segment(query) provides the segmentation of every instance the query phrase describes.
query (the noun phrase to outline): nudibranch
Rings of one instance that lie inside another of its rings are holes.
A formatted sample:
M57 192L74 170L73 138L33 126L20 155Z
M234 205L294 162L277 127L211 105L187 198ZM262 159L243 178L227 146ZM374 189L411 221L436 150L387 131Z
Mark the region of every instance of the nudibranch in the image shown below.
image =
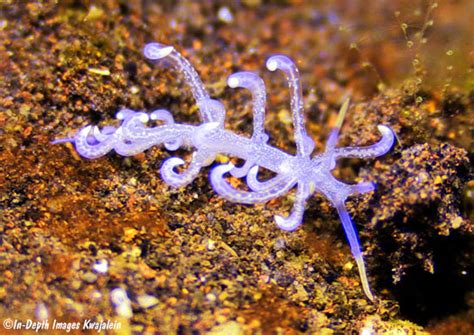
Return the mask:
M157 43L148 43L144 49L144 56L152 61L166 60L182 74L196 101L202 123L198 125L177 124L169 111L162 109L155 110L149 114L125 109L120 110L115 116L122 122L119 127L106 126L101 130L96 126L87 126L78 131L75 137L57 140L52 143L72 142L80 155L86 158L93 159L103 156L112 150L123 156L135 155L162 143L168 151L174 151L181 147L191 147L195 149L191 159L183 173L174 169L187 163L180 158L174 157L165 160L161 167L161 175L164 181L173 187L182 187L192 182L203 167L210 165L219 153L242 159L245 163L238 168L231 163L218 165L211 170L210 179L213 189L228 201L245 204L264 203L272 199L283 196L292 189L296 187L296 195L291 213L287 217L275 215L276 225L283 230L292 231L301 225L307 199L316 192L323 194L337 210L359 271L363 290L369 299L374 300L370 289L358 236L345 205L346 199L351 195L374 191L374 183L366 182L350 185L336 179L331 172L335 167L337 159L346 157L371 158L385 154L392 148L395 136L389 127L382 125L377 126L382 138L375 144L362 147L336 147L343 119L349 104L348 99L343 103L335 126L331 129L324 152L312 156L315 144L306 131L303 107L302 92L298 69L289 57L282 55L271 56L265 66L271 71L280 70L285 76L290 90L292 119L297 152L293 156L267 143L269 138L264 129L266 94L264 81L257 74L250 72L240 72L230 75L226 83L232 88L245 88L251 92L253 112L253 132L251 137L239 135L224 128L225 109L222 103L210 97L195 69L175 48ZM248 190L236 189L225 179L228 174L245 180ZM259 169L267 169L276 174L273 178L264 181L259 178ZM153 128L144 126L148 121L159 121Z

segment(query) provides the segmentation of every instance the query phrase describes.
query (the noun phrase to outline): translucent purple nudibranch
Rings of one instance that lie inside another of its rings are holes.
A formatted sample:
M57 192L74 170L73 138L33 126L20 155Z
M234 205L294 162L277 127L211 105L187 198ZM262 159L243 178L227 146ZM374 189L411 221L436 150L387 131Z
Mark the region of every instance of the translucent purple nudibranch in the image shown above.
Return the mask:
M57 140L52 143L72 142L80 155L86 158L93 159L103 156L112 150L123 156L131 156L142 152L153 146L163 144L167 150L174 151L181 147L191 147L195 150L184 172L177 172L175 168L186 163L181 158L173 157L166 160L161 167L161 175L164 181L173 187L182 187L192 182L203 167L211 164L219 153L241 159L246 162L238 168L231 163L215 166L210 173L210 179L213 189L224 198L232 202L247 204L264 203L272 199L283 196L296 187L296 195L291 213L287 217L275 215L276 226L287 231L292 231L301 225L307 199L315 192L323 194L337 210L358 268L364 292L371 301L374 297L370 289L358 235L345 206L346 199L351 195L374 191L374 185L370 182L363 182L353 185L338 180L330 173L335 167L337 159L346 157L367 158L377 157L388 152L394 143L394 133L389 127L382 125L377 126L382 138L375 144L363 147L336 147L340 128L349 104L347 99L342 106L335 127L331 130L324 152L313 155L314 142L306 131L301 86L298 70L291 59L283 55L276 55L269 58L265 66L271 71L280 70L285 76L290 90L292 118L297 151L294 156L267 144L268 138L264 128L266 93L264 81L256 74L251 72L240 72L230 75L226 83L232 88L245 88L251 92L253 112L253 132L251 138L236 134L224 128L225 108L219 101L211 99L197 73L188 61L172 47L150 42L144 49L144 56L152 61L166 60L182 74L197 103L202 123L198 125L176 124L170 112L161 108L148 114L127 109L120 110L116 116L121 122L119 127L105 127L101 130L96 126L87 126L78 131L75 137ZM224 177L229 174L240 179L244 177L249 190L241 190L233 187ZM273 178L263 181L258 177L260 169L268 169L276 174ZM160 121L153 127L144 126L150 121Z

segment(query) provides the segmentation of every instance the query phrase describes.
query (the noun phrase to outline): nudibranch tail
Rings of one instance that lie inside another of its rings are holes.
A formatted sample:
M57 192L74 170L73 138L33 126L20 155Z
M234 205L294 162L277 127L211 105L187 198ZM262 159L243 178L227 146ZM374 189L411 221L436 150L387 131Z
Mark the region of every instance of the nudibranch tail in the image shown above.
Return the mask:
M345 233L350 246L351 252L356 262L358 269L364 293L372 301L375 299L370 289L362 253L356 230L349 215L345 206L343 203L336 204L335 206L339 215Z
M362 255L355 257L355 259L358 269L359 275L364 293L365 293L369 300L374 301L374 296L372 292L371 291L365 267L365 264Z
M299 76L299 72L295 64L289 57L282 55L276 55L269 58L266 63L267 69L271 71L275 71L278 69L285 73L290 90L291 100L291 106L297 151L298 155L304 157L308 157L314 149L315 143L308 134L307 136L304 115L304 110L303 105L302 90Z
M74 139L73 137L71 138L59 138L54 140L50 142L52 145L66 143L74 143Z

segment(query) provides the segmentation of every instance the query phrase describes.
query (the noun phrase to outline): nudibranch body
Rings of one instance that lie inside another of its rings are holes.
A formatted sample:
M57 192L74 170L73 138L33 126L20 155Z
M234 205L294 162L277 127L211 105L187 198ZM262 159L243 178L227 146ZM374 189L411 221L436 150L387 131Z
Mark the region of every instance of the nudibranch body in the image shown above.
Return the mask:
M335 167L337 159L346 157L367 158L380 156L389 151L394 141L394 133L388 126L378 125L382 138L372 146L335 148L343 118L348 108L348 100L343 104L335 127L331 130L324 152L313 156L314 142L306 131L301 87L298 70L290 58L280 55L270 57L265 65L271 71L280 70L285 74L291 94L291 107L297 153L292 155L269 145L264 126L266 95L265 84L259 76L251 72L241 72L233 74L228 78L228 85L233 88L241 87L251 91L253 106L253 133L251 138L234 133L224 128L225 108L219 101L211 99L197 73L190 63L172 47L156 43L145 45L144 56L153 61L167 59L184 77L197 103L202 123L198 126L175 123L170 111L159 109L149 114L125 109L118 112L116 118L122 121L119 127L106 127L101 130L95 126L88 126L80 130L73 138L58 140L52 143L72 142L81 156L92 159L100 157L113 150L124 156L136 155L155 145L163 144L167 150L174 151L183 146L196 148L185 172L178 173L175 168L186 163L181 158L173 157L166 160L161 167L161 176L166 183L174 187L186 186L195 179L202 167L210 165L220 153L245 160L243 166L237 167L230 163L216 166L211 170L210 178L213 189L224 198L233 202L247 204L263 203L286 194L290 189L297 188L293 207L288 217L276 215L275 220L278 227L287 231L292 231L302 224L306 201L315 191L323 194L337 210L358 268L364 292L369 299L374 300L368 282L358 236L344 203L348 196L373 191L374 185L368 181L352 185L346 184L336 179L331 172ZM224 177L229 174L240 179L244 177L249 190L240 190L233 187ZM277 175L263 182L258 178L260 168L268 169ZM153 128L144 126L149 120L161 122Z

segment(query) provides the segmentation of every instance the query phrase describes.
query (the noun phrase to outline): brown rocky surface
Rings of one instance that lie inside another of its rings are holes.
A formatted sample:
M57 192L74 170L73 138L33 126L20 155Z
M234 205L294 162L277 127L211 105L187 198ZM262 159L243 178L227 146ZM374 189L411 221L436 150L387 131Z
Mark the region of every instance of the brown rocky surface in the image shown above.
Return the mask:
M241 2L105 1L4 1L0 3L0 293L0 317L23 320L47 318L63 321L114 320L122 324L116 334L242 334L424 334L424 329L435 334L471 334L473 330L472 281L473 221L473 84L472 5L469 0L445 3L401 1L375 3L369 12L364 2L332 1L316 7L307 2L266 2L246 0ZM86 160L77 155L72 145L50 145L51 140L69 135L89 123L115 124L114 115L122 106L137 110L170 109L178 122L198 123L196 106L177 72L147 63L141 53L144 43L156 41L175 46L196 67L212 96L222 101L227 109L226 127L250 135L252 124L250 98L244 91L226 88L226 76L241 70L257 71L265 80L268 92L268 118L266 126L273 145L294 153L289 115L289 94L281 77L263 70L266 57L280 52L296 60L302 77L309 132L321 150L342 101L349 93L354 98L342 131L341 144L365 145L378 140L376 124L389 124L397 134L397 143L389 154L376 160L343 160L334 174L348 181L370 180L378 184L377 192L350 199L348 207L359 229L371 282L379 299L373 304L362 293L357 271L334 209L318 195L309 202L303 227L292 233L283 232L274 225L273 215L291 207L285 197L257 207L229 203L214 193L208 182L206 168L190 186L175 191L161 181L158 168L169 153L160 146L128 159L112 153L98 160ZM111 296L118 287L126 292L132 309L118 309ZM232 17L219 16L220 9L227 8Z

